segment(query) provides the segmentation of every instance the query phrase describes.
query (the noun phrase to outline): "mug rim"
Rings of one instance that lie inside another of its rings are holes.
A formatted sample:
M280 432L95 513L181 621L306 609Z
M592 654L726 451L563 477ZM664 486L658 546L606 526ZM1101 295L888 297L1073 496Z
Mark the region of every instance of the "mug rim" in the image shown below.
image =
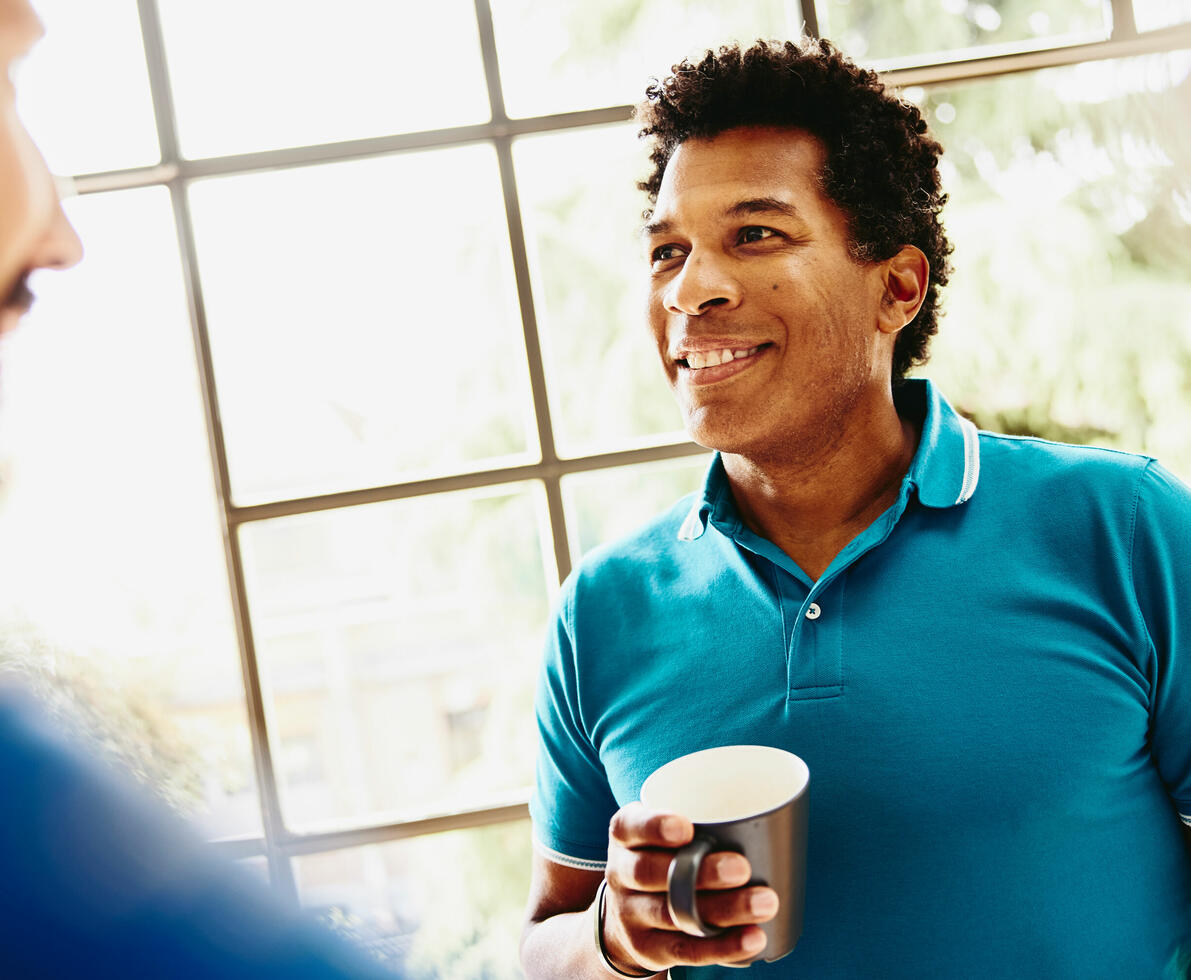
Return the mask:
M721 820L691 820L696 826L711 827L732 824L763 817L788 805L808 792L811 779L809 767L803 758L788 750L775 746L752 743L744 744L733 744L709 747L680 755L658 767L643 781L639 794L640 801L649 809L655 809L659 812L674 812L668 808L654 807L645 798L650 782L662 772L677 763L705 754L737 749L759 749L779 754L795 761L801 768L804 777L798 789L770 807L740 816Z

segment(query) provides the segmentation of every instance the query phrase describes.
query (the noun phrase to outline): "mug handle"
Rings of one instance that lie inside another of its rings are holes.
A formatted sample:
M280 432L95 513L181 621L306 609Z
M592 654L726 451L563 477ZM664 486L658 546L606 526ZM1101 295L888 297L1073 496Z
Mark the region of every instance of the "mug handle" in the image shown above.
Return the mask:
M693 841L678 850L670 865L667 883L667 900L669 912L676 925L685 933L699 937L708 938L720 935L727 930L703 922L698 912L696 899L697 893L696 886L699 870L704 859L716 846L715 841L705 836L696 836Z

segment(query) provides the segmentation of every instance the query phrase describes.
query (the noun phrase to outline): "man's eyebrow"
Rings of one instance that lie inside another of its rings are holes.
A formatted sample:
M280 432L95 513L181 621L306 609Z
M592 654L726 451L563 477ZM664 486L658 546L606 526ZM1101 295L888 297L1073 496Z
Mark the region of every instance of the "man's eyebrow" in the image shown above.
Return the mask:
M747 216L766 214L776 214L793 219L801 219L801 212L792 204L773 197L760 197L741 200L727 207L723 213L725 217L736 218ZM664 219L645 224L640 231L643 237L669 234L674 228L673 221Z
M725 216L732 217L739 217L762 214L777 214L787 217L797 219L801 218L801 214L795 206L776 198L768 197L762 197L739 201L724 210Z

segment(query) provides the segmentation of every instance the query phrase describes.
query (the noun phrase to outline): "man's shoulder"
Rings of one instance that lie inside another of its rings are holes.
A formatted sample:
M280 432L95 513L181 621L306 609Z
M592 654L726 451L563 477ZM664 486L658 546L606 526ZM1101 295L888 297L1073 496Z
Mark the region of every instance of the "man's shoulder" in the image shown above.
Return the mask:
M1086 482L1089 487L1103 486L1107 490L1115 490L1124 485L1135 485L1146 471L1157 466L1153 456L1106 447L1059 442L1031 436L1008 434L979 430L981 468L986 472L1008 471L1019 484L1034 479L1045 481L1060 479Z
M572 595L583 594L586 598L602 594L625 597L630 592L647 591L657 586L661 580L671 581L701 564L692 541L684 539L680 532L701 498L699 491L683 496L671 506L628 533L588 551L575 567L566 584L566 588Z
M682 542L679 538L680 530L701 496L698 492L692 492L679 499L667 509L657 514L626 534L595 547L585 554L575 570L585 578L599 578L611 573L621 573L650 566L674 552Z
M1191 528L1191 488L1153 456L1110 448L1063 443L1027 436L1009 435L980 431L980 483L986 502L993 501L1002 506L1027 508L1042 520L1051 517L1073 524L1082 516L1102 523L1106 520L1133 522L1139 513L1148 513Z

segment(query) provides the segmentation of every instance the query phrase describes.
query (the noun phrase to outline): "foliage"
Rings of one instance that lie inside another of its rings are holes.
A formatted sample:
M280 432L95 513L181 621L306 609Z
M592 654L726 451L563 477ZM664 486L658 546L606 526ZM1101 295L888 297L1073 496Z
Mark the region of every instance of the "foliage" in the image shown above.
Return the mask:
M0 631L0 677L11 676L34 695L67 734L93 748L96 756L118 769L129 772L176 811L186 815L202 801L201 771L197 752L179 733L168 718L166 699L142 666L125 674L114 673L110 666L52 645L28 628L11 627Z

